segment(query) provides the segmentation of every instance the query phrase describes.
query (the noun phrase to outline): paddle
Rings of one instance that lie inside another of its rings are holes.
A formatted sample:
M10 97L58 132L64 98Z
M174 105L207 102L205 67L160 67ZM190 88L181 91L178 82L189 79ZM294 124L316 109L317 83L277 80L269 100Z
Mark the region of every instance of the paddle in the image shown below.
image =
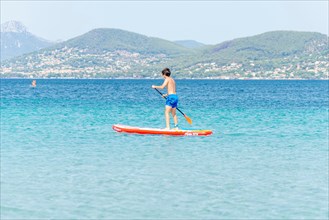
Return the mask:
M192 122L191 118L190 118L181 111L180 109L176 108L185 118L189 124L192 124ZM167 99L168 98L163 96L163 95L158 89L154 88L163 98Z

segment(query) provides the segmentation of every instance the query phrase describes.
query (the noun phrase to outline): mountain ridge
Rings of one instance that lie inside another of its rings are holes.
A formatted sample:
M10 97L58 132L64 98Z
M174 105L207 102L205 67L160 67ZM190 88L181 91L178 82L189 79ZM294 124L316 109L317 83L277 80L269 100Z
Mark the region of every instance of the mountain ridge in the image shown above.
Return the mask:
M119 29L105 28L97 28L79 36L43 49L5 62L2 67L1 76L18 75L24 77L32 72L32 76L36 75L42 77L74 77L81 78L100 77L104 78L129 77L155 77L160 69L167 66L175 71L177 77L188 78L311 78L326 78L328 74L328 36L314 32L280 31L273 31L243 38L239 38L213 45L206 45L196 48L188 48L173 42L158 38L143 35Z
M150 37L140 34L120 29L108 28L97 28L77 37L68 40L57 46L60 47L63 45L70 47L84 48L88 48L91 52L96 52L116 50L128 50L132 52L145 53L163 53L173 55L191 52L184 47L173 42L158 38L154 37Z
M196 48L200 48L204 46L205 46L207 45L194 40L179 40L177 41L173 41L176 43L184 47L193 49Z

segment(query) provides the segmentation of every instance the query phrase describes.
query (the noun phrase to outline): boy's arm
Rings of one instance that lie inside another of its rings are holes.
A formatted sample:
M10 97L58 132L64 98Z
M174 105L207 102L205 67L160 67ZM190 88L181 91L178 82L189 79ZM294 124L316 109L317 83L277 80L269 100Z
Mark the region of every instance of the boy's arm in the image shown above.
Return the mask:
M169 80L168 82L167 78L161 86L158 86L152 85L152 88L160 89L164 89L168 84Z

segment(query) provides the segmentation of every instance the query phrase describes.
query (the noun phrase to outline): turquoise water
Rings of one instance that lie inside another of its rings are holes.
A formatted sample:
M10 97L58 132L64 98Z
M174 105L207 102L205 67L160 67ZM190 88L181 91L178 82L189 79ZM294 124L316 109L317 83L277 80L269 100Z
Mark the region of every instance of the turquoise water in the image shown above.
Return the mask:
M328 81L227 81L205 80L178 80L179 108L193 120L193 128L213 129L214 135L207 137L184 137L132 135L113 132L111 125L118 123L135 126L165 127L163 112L164 100L151 88L151 84L161 84L160 80L37 80L37 88L30 88L31 80L1 79L1 219L194 219L328 219L328 103ZM190 127L184 118L178 115L180 127Z

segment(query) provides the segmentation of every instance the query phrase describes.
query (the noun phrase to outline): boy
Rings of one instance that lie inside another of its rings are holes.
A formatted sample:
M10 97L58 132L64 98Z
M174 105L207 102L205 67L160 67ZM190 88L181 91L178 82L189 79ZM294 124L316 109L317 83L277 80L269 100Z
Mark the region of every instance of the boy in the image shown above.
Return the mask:
M162 75L164 79L165 79L163 85L159 86L152 85L152 88L160 89L164 89L164 87L167 87L168 93L162 96L167 97L166 102L165 109L166 129L170 129L170 118L169 113L171 112L172 115L174 120L175 128L178 129L178 121L176 113L176 110L178 102L178 97L176 94L176 85L174 79L170 77L171 73L170 68L166 68L162 70Z

